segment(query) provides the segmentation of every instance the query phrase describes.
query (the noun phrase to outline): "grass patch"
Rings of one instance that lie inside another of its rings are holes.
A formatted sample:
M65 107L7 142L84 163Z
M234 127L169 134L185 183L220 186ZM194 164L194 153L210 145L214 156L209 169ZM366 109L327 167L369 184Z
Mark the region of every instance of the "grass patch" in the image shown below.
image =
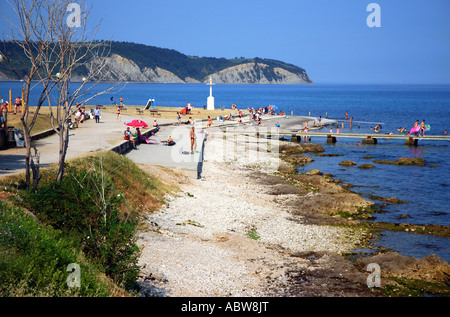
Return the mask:
M5 200L1 205L0 248L1 257L0 264L1 296L113 296L136 291L135 285L140 269L137 264L141 249L135 244L140 222L146 214L160 208L164 201L166 194L177 190L176 186L168 186L155 177L145 172L130 160L113 152L98 152L68 162L65 167L65 176L61 184L55 182L56 167L41 169L42 178L36 192L27 191L23 185L23 175L13 175L1 180L0 200ZM71 263L79 263L81 268L81 288L69 289L66 282L69 273L66 266ZM14 221L7 217L14 213Z
M50 116L47 114L39 114L38 116L31 132L32 135L35 134L48 130L52 128L50 120ZM8 119L7 126L11 126L20 130L23 131L23 125L21 121L20 122L21 114L22 113L14 115L13 112L8 112ZM31 116L33 116L33 112L31 110L28 121L31 122Z
M4 297L45 296L53 297L72 296L111 296L117 289L112 283L107 280L95 265L88 262L78 248L76 242L60 231L35 221L33 217L24 213L21 209L12 207L0 202L0 281L0 296ZM80 287L69 287L67 282L70 272L67 272L67 266L71 263L76 263L80 265L81 280Z
M247 234L250 239L256 240L260 239L260 235L259 235L255 226L253 226L248 230Z
M127 214L131 214L135 217L141 217L157 210L165 203L165 194L178 191L177 187L168 185L162 182L156 177L148 173L143 172L133 161L126 157L110 151L106 152L99 152L91 154L88 156L69 161L69 164L78 168L85 169L89 171L98 171L103 170L103 173L108 176L116 187L119 195L123 197L120 207L121 213Z

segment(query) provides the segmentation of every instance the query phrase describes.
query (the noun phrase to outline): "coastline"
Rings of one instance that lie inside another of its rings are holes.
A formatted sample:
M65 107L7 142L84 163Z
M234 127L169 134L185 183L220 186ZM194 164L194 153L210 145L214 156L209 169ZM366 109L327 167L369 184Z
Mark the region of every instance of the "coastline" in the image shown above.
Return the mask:
M266 152L257 165L247 159L243 151L236 151L235 159L223 162L218 149L231 140L225 141L221 132L213 132L206 142L202 180L193 180L178 174L181 183L181 193L176 197L169 197L168 205L148 217L147 230L140 235L139 243L143 248L140 264L142 268L140 283L144 290L143 295L155 297L215 296L249 297L272 296L370 297L383 295L379 290L367 287L367 265L372 257L354 260L350 256L354 250L365 245L372 235L367 229L354 226L358 221L324 214L299 207L299 200L310 201L318 192L310 191L299 198L299 187L284 178L290 173L285 164L278 156ZM431 278L427 281L442 281L442 272L450 273L449 265L434 255L420 259L408 258L393 251L377 256L378 263L389 263L390 267L381 285L398 285L387 278L388 273L418 279L422 273ZM320 184L331 198L338 186L329 178ZM360 196L349 191L347 197L353 196L364 201ZM308 175L316 180L325 178L320 175ZM411 270L419 268L419 273L411 274ZM257 141L249 137L249 144ZM143 166L147 170L152 171L151 166Z
M331 175L309 175L297 173L295 166L302 163L304 152L327 156L319 144L311 143L281 142L278 151L254 151L262 141L248 135L244 139L249 148L235 147L237 139L225 137L220 129L214 128L205 144L202 179L197 180L182 170L167 170L140 164L143 169L156 175L164 181L180 184L181 192L177 197L169 197L169 204L149 217L145 231L141 234L139 243L144 247L141 259L141 284L144 288L143 296L320 296L324 297L347 296L382 296L379 290L367 288L367 261L375 258L378 264L387 263L387 267L399 276L421 280L425 276L428 282L441 282L443 272L450 274L448 264L433 255L420 259L406 257L394 252L360 258L353 253L354 249L366 247L365 243L372 237L371 228L359 227L360 221L320 212L332 205L339 212L351 196L348 213L357 216L358 209L353 202L365 202L360 196L344 189ZM104 145L106 136L113 143L122 141L123 122L115 122L115 115L107 111L103 114L112 126L103 123L97 133ZM162 135L173 126L173 116L168 113L168 117L162 120ZM78 141L83 142L83 137L90 129L74 129L74 144ZM235 150L233 160L222 161L224 147ZM43 152L54 153L47 137L39 148ZM78 151L91 151L97 147L92 144L88 147L73 146ZM384 276L382 285L399 285ZM256 152L261 155L257 165L252 159ZM4 154L15 153L18 149L8 149ZM85 128L96 125L88 119ZM272 126L273 120L267 120L267 126ZM143 145L138 154L145 154ZM146 147L154 152L158 148ZM300 154L290 150L300 149ZM295 117L301 121L306 117ZM268 119L280 119L275 116ZM82 152L73 152L79 156Z
M286 208L274 201L274 196L266 193L267 186L253 181L253 172L273 173L277 171L278 158L273 155L266 157L259 166L246 164L245 159L238 158L228 163L217 161L215 149L223 142L220 137L210 136L205 145L205 158L202 180L183 179L182 192L178 197L170 197L167 207L149 216L147 221L149 231L141 234L140 242L143 247L141 261L143 278L143 285L147 284L150 293L157 296L226 296L241 297L277 296L279 283L284 283L287 272L293 265L307 268L306 260L301 260L291 255L313 251L338 253L349 252L361 241L361 235L356 233L350 238L347 229L302 224L302 218L291 219L291 215ZM253 239L249 237L250 232L256 235Z

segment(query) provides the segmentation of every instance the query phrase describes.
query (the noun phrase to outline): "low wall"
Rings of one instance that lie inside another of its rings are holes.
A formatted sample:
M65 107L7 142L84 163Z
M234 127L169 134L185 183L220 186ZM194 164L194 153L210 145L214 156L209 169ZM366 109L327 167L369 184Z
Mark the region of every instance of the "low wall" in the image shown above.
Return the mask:
M33 135L32 134L31 139L32 141L41 139L47 137L56 133L54 129L50 129Z
M128 152L133 148L132 146L132 142L125 140L122 143L110 149L110 150L119 154L124 154ZM141 134L144 136L147 137L151 136L151 133L157 129L155 128L153 128ZM133 137L134 140L136 144L137 145L141 143L141 141L139 137Z
M132 143L128 141L124 140L122 143L110 149L111 150L119 154L122 154L126 153L132 149ZM56 130L52 129L51 129L32 135L31 138L34 142L34 140L38 140L49 136L54 134ZM142 134L147 137L151 136L151 132L156 130L156 128L153 128L143 133ZM135 142L136 144L140 144L141 142L138 137L134 137Z

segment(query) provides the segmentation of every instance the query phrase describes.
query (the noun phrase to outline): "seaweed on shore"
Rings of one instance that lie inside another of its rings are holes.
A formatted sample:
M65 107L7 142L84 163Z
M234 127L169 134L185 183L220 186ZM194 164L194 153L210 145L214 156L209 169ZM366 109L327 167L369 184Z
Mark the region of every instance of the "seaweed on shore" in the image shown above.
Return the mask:
M388 160L373 160L374 163L382 164L386 164L404 166L425 166L426 161L424 159L420 158L408 158L400 157L402 158L398 158L396 161Z
M321 221L327 224L362 227L375 232L383 230L396 231L401 231L446 237L450 237L450 227L442 225L419 225L403 223L390 223L373 221L375 218L373 214L384 212L379 204L374 203L373 205L356 208L356 212L352 212L341 210L324 215L325 217L320 217ZM300 186L304 190L318 193L326 187L332 187L339 185L348 192L362 197L362 195L347 189L353 187L352 184L346 184L340 185L340 181L333 179L332 175L328 173L313 176L311 177L322 178L327 182L316 182L304 183L304 179L308 173L303 174L290 171L290 173L281 173L281 177L290 181L291 186ZM375 160L373 162L400 165L416 165L423 166L426 160L420 159L399 158L397 161L389 161ZM407 202L393 197L388 198L372 195L368 199L381 201L391 204L400 204ZM282 160L287 162L291 161L300 156L296 151L283 154ZM344 221L342 222L336 221L336 215L345 220L352 220L349 222ZM315 156L328 156L321 153L316 153ZM326 216L334 219L326 221ZM307 179L312 180L312 178Z

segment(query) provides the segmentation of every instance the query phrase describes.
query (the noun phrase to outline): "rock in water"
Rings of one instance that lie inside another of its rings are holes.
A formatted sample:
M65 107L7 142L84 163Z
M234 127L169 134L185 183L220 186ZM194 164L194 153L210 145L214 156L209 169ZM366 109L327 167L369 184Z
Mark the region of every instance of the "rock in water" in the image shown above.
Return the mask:
M354 166L358 164L356 163L355 162L350 160L345 160L347 161L341 161L343 162L339 163L339 165L348 167L350 166Z

